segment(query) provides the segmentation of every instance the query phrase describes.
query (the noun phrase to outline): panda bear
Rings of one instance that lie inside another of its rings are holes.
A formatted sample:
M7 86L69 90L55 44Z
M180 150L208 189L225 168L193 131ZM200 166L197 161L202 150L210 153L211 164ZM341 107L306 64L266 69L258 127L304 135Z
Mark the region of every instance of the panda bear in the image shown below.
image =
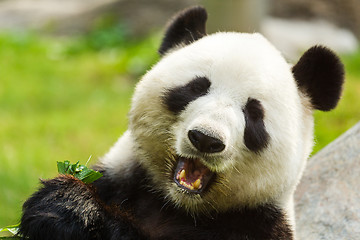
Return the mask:
M99 239L247 239L295 239L295 227L293 193L300 179L313 144L313 110L328 111L335 108L340 98L344 79L343 64L331 50L321 46L315 46L306 51L297 63L291 66L277 50L260 34L223 32L207 35L205 29L207 14L204 8L197 6L182 11L174 17L168 26L159 49L161 59L137 84L129 114L129 128L94 168L102 172L104 176L91 184L86 184L69 175L61 175L53 179L42 181L42 187L24 203L20 232L27 239L74 239L78 240Z

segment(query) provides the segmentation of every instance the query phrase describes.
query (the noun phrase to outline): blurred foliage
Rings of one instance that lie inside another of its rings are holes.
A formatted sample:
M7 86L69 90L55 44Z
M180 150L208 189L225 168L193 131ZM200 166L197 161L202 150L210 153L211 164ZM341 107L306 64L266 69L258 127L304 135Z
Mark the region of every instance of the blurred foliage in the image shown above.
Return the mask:
M346 69L347 75L358 77L360 76L360 50L357 51L359 52L349 55L343 56L342 59L344 62Z
M91 49L100 50L106 48L115 48L126 45L130 43L133 44L134 39L130 39L132 38L127 28L123 23L116 20L116 16L109 15L105 15L97 20L94 24L92 31L87 35L82 38L83 42L84 42L86 47Z
M0 183L0 226L10 225L18 222L23 201L38 187L39 178L49 178L56 175L56 161L73 160L86 160L91 155L96 159L104 154L126 128L127 124L126 115L129 109L132 92L137 79L155 62L158 57L157 51L159 36L155 34L143 39L120 40L124 43L116 46L107 42L102 44L100 49L88 44L98 38L93 32L89 36L76 38L42 37L29 33L1 33L0 38ZM111 30L98 30L106 32Z
M146 38L137 39L137 37L131 35L125 25L117 21L115 17L111 15L100 17L95 23L92 30L86 35L81 36L74 40L74 38L66 47L64 54L67 55L77 55L85 52L102 52L104 58L117 60L118 71L124 74L139 75L143 73L145 69L148 69L152 63L153 63L158 59L158 55L156 53L160 37L156 34L153 34Z
M104 19L98 22L93 31L86 36L75 38L59 38L39 36L31 33L0 33L0 183L0 227L17 223L20 219L22 203L39 187L39 178L50 178L56 175L56 161L73 160L86 160L91 154L95 160L105 153L127 127L126 115L129 109L131 96L137 79L158 59L157 48L161 38L157 33L141 39L134 39L129 36L123 25L112 24L112 18ZM342 101L337 109L329 113L316 112L316 152L360 120L360 103L358 99L360 95L360 52L351 56L344 57L347 73L347 81Z

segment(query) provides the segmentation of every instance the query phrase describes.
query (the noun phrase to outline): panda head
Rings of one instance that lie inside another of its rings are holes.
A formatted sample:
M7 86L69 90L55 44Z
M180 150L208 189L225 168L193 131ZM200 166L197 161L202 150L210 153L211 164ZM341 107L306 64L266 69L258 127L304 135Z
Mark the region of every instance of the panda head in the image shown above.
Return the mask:
M280 205L289 201L300 178L306 161L311 151L313 139L313 122L312 111L316 109L326 111L333 109L339 100L343 81L343 67L337 56L325 47L316 46L308 50L294 66L289 65L281 54L261 34L234 33L230 32L207 35L205 31L206 11L201 7L194 7L179 13L172 21L168 27L159 50L162 58L142 79L137 85L129 116L130 130L135 143L137 157L144 168L148 171L154 190L160 192L165 199L191 212L202 212L221 211L242 206L254 206L271 202Z

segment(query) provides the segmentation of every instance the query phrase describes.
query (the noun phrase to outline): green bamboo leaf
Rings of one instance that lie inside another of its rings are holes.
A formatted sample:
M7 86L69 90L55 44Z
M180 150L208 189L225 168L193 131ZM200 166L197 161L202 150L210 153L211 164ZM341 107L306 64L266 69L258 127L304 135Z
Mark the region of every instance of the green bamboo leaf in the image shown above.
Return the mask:
M19 232L19 225L21 224L16 224L18 225L13 225L5 227L6 228L2 228L1 227L0 232L5 232L6 235L11 235L9 236L0 236L0 239L16 239L20 240L22 238L16 234L20 233Z
M71 164L69 165L68 174L74 175L76 172L77 165L79 164L79 161L74 164Z
M65 162L64 160L64 167L65 171L64 174L68 174L69 173L70 161L66 160Z
M80 171L75 174L74 176L79 179L82 180L91 174L94 170L90 169L89 169L85 167L86 168L84 168Z
M81 180L83 181L83 182L87 184L90 183L91 183L100 178L103 176L100 172L96 171L92 171L94 172L90 172L92 173L85 178Z
M85 165L81 165L78 160L75 164L72 164L68 161L67 160L63 162L57 162L58 172L61 174L68 174L72 175L87 184L92 182L98 179L103 176L100 172L94 170L89 168Z
M15 225L11 225L4 228L2 228L1 227L0 232L9 232L15 235L16 234L19 232L19 225L21 224L17 224Z
M65 163L63 162L57 162L58 173L61 174L66 174L66 172Z

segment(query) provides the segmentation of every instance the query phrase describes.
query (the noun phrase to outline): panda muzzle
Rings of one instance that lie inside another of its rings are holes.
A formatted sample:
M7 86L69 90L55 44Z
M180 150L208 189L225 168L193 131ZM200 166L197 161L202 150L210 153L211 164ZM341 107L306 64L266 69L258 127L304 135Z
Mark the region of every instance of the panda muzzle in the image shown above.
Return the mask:
M209 183L213 177L214 173L208 168L203 164L202 164L200 159L196 158L187 158L179 157L178 164L175 171L174 178L175 183L181 188L186 190L191 193L201 193L206 187Z

